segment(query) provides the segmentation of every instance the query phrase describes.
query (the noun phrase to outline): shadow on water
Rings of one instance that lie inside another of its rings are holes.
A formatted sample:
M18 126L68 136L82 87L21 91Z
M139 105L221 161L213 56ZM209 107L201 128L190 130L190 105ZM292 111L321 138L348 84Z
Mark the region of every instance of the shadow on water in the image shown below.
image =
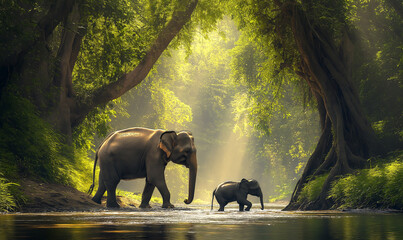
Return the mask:
M357 213L333 211L303 212L282 212L279 207L270 206L264 211L252 208L251 212L238 212L235 205L230 205L225 212L210 211L207 206L197 206L193 208L178 208L171 210L156 209L144 211L138 209L118 211L76 212L25 214L8 214L0 215L0 239L279 239L403 239L403 231L402 227L403 217L402 213L362 212Z

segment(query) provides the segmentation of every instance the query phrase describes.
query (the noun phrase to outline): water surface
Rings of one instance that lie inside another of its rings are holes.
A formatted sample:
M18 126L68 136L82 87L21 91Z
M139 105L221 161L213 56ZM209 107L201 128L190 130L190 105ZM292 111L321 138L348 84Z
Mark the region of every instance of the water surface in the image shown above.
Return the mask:
M313 240L325 239L329 240L334 239L403 239L403 214L396 213L368 212L363 211L357 212L324 211L312 212L282 212L279 207L269 205L267 209L262 211L255 206L250 212L238 212L235 204L226 207L225 212L210 211L208 206L195 206L191 208L179 208L168 210L157 208L145 211L137 209L128 211L67 212L60 213L16 214L8 214L0 215L0 239L117 239L267 239L308 239Z

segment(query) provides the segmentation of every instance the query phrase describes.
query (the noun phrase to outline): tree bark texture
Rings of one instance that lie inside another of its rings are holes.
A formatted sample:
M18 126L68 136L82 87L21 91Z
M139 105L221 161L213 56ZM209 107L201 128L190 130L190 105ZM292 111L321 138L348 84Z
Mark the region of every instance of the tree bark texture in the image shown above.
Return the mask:
M289 204L284 210L313 210L328 209L332 207L332 200L327 197L332 181L341 175L351 173L356 169L363 168L366 164L366 159L377 151L375 135L362 110L357 92L352 84L349 64L352 45L346 30L339 48L320 27L312 25L305 13L298 3L283 5L283 12L288 15L295 42L301 57L300 66L302 72L301 74L308 84L317 101L321 121L322 133L315 150L309 159L303 173L296 186ZM329 173L318 198L312 202L297 199L302 189L308 181L324 173Z

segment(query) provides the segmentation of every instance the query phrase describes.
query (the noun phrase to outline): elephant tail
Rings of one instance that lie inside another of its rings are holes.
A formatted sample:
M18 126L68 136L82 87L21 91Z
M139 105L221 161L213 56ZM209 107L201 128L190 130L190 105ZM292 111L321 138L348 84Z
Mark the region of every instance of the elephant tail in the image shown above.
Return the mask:
M212 197L211 208L211 212L213 209L213 205L214 197L216 192L216 188L213 192Z
M92 184L89 189L88 191L88 195L91 195L94 188L95 178L96 167L98 158L98 150L97 150L94 163L93 172L93 180Z

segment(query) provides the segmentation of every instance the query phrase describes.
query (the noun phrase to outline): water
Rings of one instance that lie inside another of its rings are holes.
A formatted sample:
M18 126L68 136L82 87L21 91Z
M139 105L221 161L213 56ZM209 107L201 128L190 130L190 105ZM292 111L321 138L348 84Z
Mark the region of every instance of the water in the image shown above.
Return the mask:
M22 214L6 214L0 215L0 239L79 239L198 239L307 239L311 240L322 239L330 240L335 239L387 239L394 240L403 239L403 214L398 213L360 212L349 213L334 211L304 212L282 212L277 206L269 206L266 210L262 211L255 206L250 212L238 212L235 204L226 207L225 212L210 211L207 206L197 206L190 208L179 208L172 210L155 209L144 211L137 209L130 211L69 212L57 213Z

